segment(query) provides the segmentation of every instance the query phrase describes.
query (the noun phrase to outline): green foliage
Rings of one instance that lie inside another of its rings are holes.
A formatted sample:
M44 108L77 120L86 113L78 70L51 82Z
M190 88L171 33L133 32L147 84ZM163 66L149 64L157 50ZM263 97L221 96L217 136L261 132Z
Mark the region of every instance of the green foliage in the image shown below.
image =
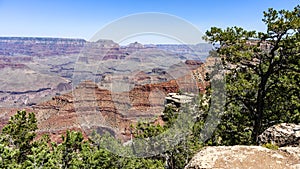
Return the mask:
M20 152L17 150L11 148L0 143L0 168L12 168L10 169L17 168L21 168L21 166L22 165L18 164L17 158Z
M33 146L31 150L32 150L32 154L31 154L26 157L28 157L27 160L21 165L25 168L30 168L34 169L39 168L58 168L56 161L56 158L51 151L50 147L48 146L50 142L49 137L46 135L45 135L39 140L35 141Z
M263 147L273 150L278 150L279 147L276 145L269 143L265 143L267 144L262 145Z
M169 106L167 107L166 107L163 113L163 114L162 118L165 123L164 127L167 128L168 128L172 127L172 123L173 125L176 120L178 116L178 113L174 112L173 108Z
M153 125L149 123L145 122L138 122L138 123L135 130L137 130L134 133L134 137L137 138L146 138L156 136L160 134L164 131L165 131L165 128L163 126L157 125Z
M58 147L58 148L61 152L61 164L62 168L72 168L80 168L80 163L78 155L82 148L81 146L83 142L83 138L82 133L73 131L72 132L68 131L67 131L65 136L62 136L63 141Z
M35 131L37 128L37 122L34 113L31 113L27 114L26 111L18 111L17 114L12 117L11 118L6 126L2 129L2 133L1 133L3 140L3 144L18 150L20 152L16 155L16 159L17 163L21 163L25 161L27 159L27 155L31 154L32 153L31 149L33 145L32 144L33 140L36 136Z
M149 123L142 122L138 123L134 129L134 135L136 139L143 138L147 138L149 141L148 147L142 147L144 152L145 151L149 152L155 150L161 151L159 146L162 144L167 147L165 152L161 152L151 158L165 163L165 168L172 169L180 169L185 167L189 161L193 156L203 145L198 135L193 132L185 135L179 132L182 132L186 130L180 130L184 127L181 125L189 125L194 126L195 131L199 132L204 125L199 125L195 127L197 124L204 123L202 118L199 117L199 122L195 124L189 124L185 123L184 116L179 119L179 113L194 113L190 109L189 105L184 105L180 108L183 112L176 111L171 107L166 107L163 113L162 119L163 119L165 124L162 126ZM178 143L174 143L173 137L175 137L175 141ZM200 102L199 100L195 99L195 102ZM199 115L194 114L196 118ZM138 141L139 140L133 139L133 141ZM178 120L182 120L182 122L178 122ZM179 137L175 135L183 135ZM135 145L139 143L135 142ZM173 142L173 144L169 144ZM154 146L157 145L157 147Z
M119 168L115 164L117 160L116 156L104 149L96 146L89 142L83 140L83 136L80 132L68 131L62 137L63 142L59 144L51 143L49 138L46 134L39 139L36 139L34 131L37 129L37 122L34 114L32 113L27 114L25 111L18 111L15 115L11 117L8 124L2 129L0 140L1 140L0 147L0 168L58 168L56 169L65 168L84 168L88 169L93 168Z

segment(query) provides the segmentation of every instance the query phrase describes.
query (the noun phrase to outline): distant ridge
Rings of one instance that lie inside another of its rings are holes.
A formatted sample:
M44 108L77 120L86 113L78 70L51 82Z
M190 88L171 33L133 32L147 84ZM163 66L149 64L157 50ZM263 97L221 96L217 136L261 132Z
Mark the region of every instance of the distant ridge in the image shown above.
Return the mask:
M3 56L48 56L61 55L78 54L87 42L86 40L82 39L61 38L41 37L0 37L0 55Z
M7 37L3 36L5 37L0 37L0 40L21 40L25 41L23 40L27 41L34 40L43 41L47 40L52 41L62 40L67 41L79 41L88 42L84 39L76 38L66 38L50 37Z
M90 41L80 38L69 38L51 37L24 37L4 36L0 36L0 42L3 41L8 40L31 41L69 41L85 42L84 43L88 42L92 42L94 41ZM144 44L137 42L133 42L133 43L125 45L120 45L122 46L126 46L130 45L137 44L145 45L146 47L157 46L157 47L161 46L166 47L166 46L170 47L179 46L199 46L199 45L203 46L203 45L207 46L211 46L210 44L206 43L205 42L192 45L190 44L159 44L161 43L153 44ZM117 43L112 40L108 39L99 39L96 43L106 43L108 42L113 43Z
M180 58L184 60L186 59L191 60L205 60L206 56L207 56L209 51L212 50L212 45L207 43L200 43L195 45L187 44L142 44L137 42L129 44L125 46L121 46L117 43L112 40L106 39L99 39L98 41L94 42L87 41L83 39L77 38L68 38L46 37L0 37L0 56L36 56L40 57L51 56L66 55L79 54L83 49L87 50L88 48L92 50L104 50L110 49L112 53L117 53L121 54L120 50L126 50L128 54L128 52L133 52L137 50L148 50L152 51L157 50L161 50L173 53L180 55ZM124 58L125 55L120 57L113 56L110 54L106 56L109 58ZM126 54L126 52L122 53Z

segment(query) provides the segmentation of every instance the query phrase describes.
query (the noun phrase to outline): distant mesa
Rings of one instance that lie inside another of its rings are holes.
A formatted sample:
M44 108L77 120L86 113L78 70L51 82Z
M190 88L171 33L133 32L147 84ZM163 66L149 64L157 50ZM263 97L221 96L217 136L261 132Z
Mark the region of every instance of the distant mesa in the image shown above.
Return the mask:
M119 48L120 47L119 44L114 42L113 40L99 39L99 40L95 42L98 44L102 44L100 45L104 48Z
M138 48L139 49L144 48L144 45L140 43L136 42L132 43L131 43L127 46L130 48Z
M118 44L116 43L112 40L102 39L100 39L95 42L97 43L110 44Z

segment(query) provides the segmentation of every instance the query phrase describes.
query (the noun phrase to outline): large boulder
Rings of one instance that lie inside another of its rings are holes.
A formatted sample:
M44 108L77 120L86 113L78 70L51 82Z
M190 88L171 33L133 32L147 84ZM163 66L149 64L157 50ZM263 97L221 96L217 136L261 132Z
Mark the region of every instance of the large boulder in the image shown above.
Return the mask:
M288 168L295 169L300 168L300 162L299 153L300 155L299 149L295 150L273 150L269 149L259 146L210 146L206 147L194 156L185 169L206 169L210 168L227 169L250 169L248 168L257 169L267 169L265 168L280 169ZM296 147L291 147L292 149Z
M258 138L258 143L261 145L268 143L270 143L276 145L280 147L289 146L300 146L300 125L293 124L289 123L280 123L282 124L275 125L270 127L263 132Z

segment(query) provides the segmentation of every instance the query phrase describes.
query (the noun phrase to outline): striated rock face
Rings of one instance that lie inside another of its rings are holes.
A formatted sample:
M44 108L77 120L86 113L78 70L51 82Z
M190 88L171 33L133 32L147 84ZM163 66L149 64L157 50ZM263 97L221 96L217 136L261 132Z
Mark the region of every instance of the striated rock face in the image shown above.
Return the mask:
M280 123L282 124L275 125L267 129L258 137L258 141L260 145L268 143L271 143L281 147L286 146L300 146L300 125L293 124L287 123Z
M300 160L299 156L300 152L297 153L297 155L284 151L278 150L271 150L263 147L257 146L214 146L210 147L206 147L194 156L185 169L209 169L213 168L226 169L248 169L252 168L259 169L264 169L268 168L277 169L295 169L300 167Z
M178 87L174 81L167 82L159 84L149 84L141 86L137 86L129 92L117 93L112 94L109 90L99 88L95 83L88 81L80 84L73 92L53 97L52 100L39 104L33 107L34 110L37 114L39 133L49 133L52 135L52 139L55 139L55 133L60 133L68 129L81 130L87 134L92 130L105 130L118 137L124 140L130 139L126 131L130 126L130 124L135 124L139 118L152 118L160 115L164 107L164 100L160 100L161 96L150 96L152 91L158 89L165 95L170 92L178 91Z

